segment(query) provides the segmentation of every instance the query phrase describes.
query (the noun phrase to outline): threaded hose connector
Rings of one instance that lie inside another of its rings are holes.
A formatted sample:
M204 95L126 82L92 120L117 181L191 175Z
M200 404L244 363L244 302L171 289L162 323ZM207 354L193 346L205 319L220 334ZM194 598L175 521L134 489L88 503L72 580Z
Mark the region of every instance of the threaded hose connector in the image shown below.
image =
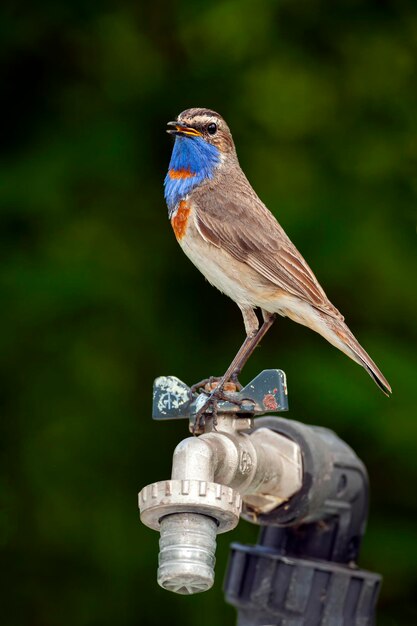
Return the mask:
M159 565L157 579L160 586L172 592L187 595L206 591L212 587L214 580L214 573L217 525L215 520L207 516L194 513L177 513L165 517L161 520L160 529L160 540Z
M212 586L214 579L214 572L216 541L216 535L231 530L237 525L242 506L241 495L228 486L200 480L169 480L149 485L139 493L139 505L142 522L161 533L158 578L158 583L165 589L182 594L191 594L205 591Z

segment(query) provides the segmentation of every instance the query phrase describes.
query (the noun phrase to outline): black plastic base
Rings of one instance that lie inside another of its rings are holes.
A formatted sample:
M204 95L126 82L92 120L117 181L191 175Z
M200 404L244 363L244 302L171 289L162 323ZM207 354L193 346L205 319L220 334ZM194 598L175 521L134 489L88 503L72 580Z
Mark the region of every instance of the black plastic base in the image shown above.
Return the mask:
M382 578L376 574L344 565L315 559L305 559L281 554L277 551L263 546L245 546L233 543L225 584L225 592L227 601L238 609L238 626L372 626L374 622L375 607Z
M238 626L372 626L375 622L375 608L381 582L381 576L356 568L361 540L365 530L368 505L368 481L365 467L353 450L332 431L280 418L258 418L254 428L269 428L298 443L301 451L303 464L302 488L284 504L266 513L256 513L256 520L262 526L257 546L233 545L225 585L226 600L238 609ZM245 507L242 514L251 512Z

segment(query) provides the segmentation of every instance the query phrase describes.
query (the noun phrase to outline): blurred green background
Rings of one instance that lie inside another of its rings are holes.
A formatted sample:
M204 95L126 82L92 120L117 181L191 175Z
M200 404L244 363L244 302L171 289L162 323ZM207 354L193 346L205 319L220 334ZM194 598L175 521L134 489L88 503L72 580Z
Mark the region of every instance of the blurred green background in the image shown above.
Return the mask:
M292 418L331 427L354 448L369 468L372 490L371 512L360 565L384 575L377 625L417 625L416 452L416 314L415 211L417 200L417 6L407 2L306 0L273 2L269 0L115 2L47 1L27 4L8 0L0 8L2 88L0 195L2 236L0 361L2 384L0 504L1 586L1 623L7 626L201 625L234 624L234 609L224 604L221 586L230 540L255 541L258 529L242 522L234 532L220 537L215 589L190 599L163 592L156 584L158 535L139 524L136 495L144 484L169 477L173 448L187 433L185 422L153 423L150 417L152 380L160 374L174 374L191 384L205 375L222 373L245 335L240 313L234 304L208 285L179 249L168 222L162 186L172 147L164 125L186 107L201 106L217 109L231 125L241 163L251 182L312 266L328 294L393 385L393 398L384 397L363 370L307 329L281 318L243 372L243 383L265 367L282 367L288 376Z

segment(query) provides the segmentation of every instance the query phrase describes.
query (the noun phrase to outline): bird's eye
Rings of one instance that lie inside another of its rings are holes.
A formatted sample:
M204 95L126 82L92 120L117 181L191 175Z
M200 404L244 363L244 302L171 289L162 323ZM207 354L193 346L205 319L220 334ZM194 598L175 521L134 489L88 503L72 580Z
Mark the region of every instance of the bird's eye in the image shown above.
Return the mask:
M207 127L207 131L210 135L214 135L217 131L217 125L214 123L210 123Z

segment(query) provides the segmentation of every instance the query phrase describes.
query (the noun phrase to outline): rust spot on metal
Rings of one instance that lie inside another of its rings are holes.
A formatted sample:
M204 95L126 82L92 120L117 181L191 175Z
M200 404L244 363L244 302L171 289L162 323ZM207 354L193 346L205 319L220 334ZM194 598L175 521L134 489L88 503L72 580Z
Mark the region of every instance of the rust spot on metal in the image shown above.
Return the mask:
M269 410L275 410L279 407L278 406L275 396L272 394L266 394L263 399L263 405Z
M237 389L236 384L230 381L229 381L225 383L223 387L223 391L227 393L232 393L237 391ZM215 381L207 383L206 382L205 389L208 393L212 391L218 386L219 382L220 381Z
M181 240L186 233L188 220L190 212L190 208L184 200L179 203L178 210L172 218L171 223L177 240Z

